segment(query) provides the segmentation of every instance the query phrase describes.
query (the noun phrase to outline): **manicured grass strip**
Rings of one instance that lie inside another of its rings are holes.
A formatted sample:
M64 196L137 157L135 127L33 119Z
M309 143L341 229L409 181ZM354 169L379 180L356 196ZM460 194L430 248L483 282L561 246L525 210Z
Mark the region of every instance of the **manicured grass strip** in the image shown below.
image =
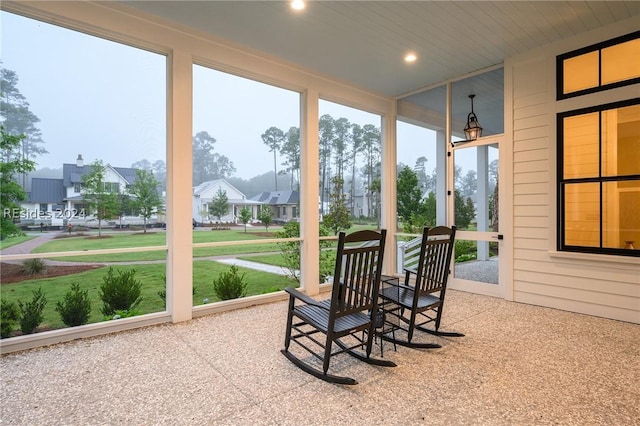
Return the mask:
M36 253L43 253L73 251L141 247L161 246L165 245L165 232L160 232L143 234L137 233L129 234L119 233L107 234L102 238L95 238L95 235L55 239L38 247L31 252ZM234 246L194 248L193 257L204 257L243 253L265 252L274 251L272 244L259 244L258 241L266 238L235 230L229 231L223 230L217 231L194 231L194 243L256 240L256 244ZM161 260L166 260L166 252L162 251L157 251L79 256L59 257L55 260L85 262L127 262Z
M102 302L99 297L99 289L108 270L108 266L76 274L44 279L35 279L18 283L1 284L2 299L16 302L20 300L24 303L31 301L33 291L41 287L47 299L44 315L44 321L37 330L43 330L65 327L55 309L56 303L63 300L64 296L69 290L72 283L78 283L81 290L88 290L92 308L89 323L100 322L104 320L101 310ZM136 279L142 281L142 301L136 309L143 314L164 311L164 303L157 293L165 287L164 276L166 272L166 267L165 263L116 266L114 270L123 271L136 268ZM196 290L193 299L194 305L202 305L204 299L208 297L210 303L218 301L213 290L213 279L221 273L229 270L231 266L211 261L198 261L194 263L193 279ZM286 277L259 271L239 268L240 273L246 272L245 280L248 284L247 289L247 295L263 294L284 289L293 284Z
M282 253L275 253L273 254L268 254L253 256L238 256L238 259L260 263L276 266L284 267L286 266L284 260Z
M30 240L35 238L35 236L21 235L22 236L17 236L5 238L4 240L0 240L0 249L5 249L14 245L22 243Z

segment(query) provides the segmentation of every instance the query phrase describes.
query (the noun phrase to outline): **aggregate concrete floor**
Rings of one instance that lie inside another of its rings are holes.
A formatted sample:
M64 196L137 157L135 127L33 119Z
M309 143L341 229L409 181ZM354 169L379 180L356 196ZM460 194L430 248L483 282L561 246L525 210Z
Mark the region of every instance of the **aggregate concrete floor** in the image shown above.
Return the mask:
M441 349L418 350L384 344L384 356L398 364L395 368L372 367L344 354L333 358L330 371L356 378L360 384L349 386L328 384L300 371L281 354L287 303L280 302L198 318L184 323L155 326L7 355L0 358L0 425L296 425L377 424L486 425L640 425L640 325L604 319L449 290L442 328L462 332L467 336L460 338L441 338L420 334L420 340L441 343Z

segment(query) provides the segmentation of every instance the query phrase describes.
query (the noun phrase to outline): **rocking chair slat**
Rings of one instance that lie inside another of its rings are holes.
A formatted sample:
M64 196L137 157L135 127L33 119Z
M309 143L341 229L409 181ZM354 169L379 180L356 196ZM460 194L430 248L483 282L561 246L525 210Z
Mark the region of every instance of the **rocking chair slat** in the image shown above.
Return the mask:
M282 352L292 363L304 371L327 382L346 384L356 384L355 379L328 374L331 356L346 353L370 364L382 366L396 366L391 362L370 357L377 309L386 231L362 230L348 235L340 232L336 259L331 299L321 301L317 301L296 290L287 289L290 296L284 348ZM296 343L322 361L322 368L315 368L308 360L293 353L290 349L290 342ZM340 350L332 351L333 342ZM365 347L365 354L359 351Z
M449 228L442 226L432 229L424 228L421 241L419 261L410 268L405 268L405 279L403 284L385 287L381 293L381 297L385 303L391 303L400 307L389 314L395 316L399 323L407 324L407 327L399 326L406 332L407 338L403 339L388 336L383 336L384 339L405 346L423 348L436 348L441 346L433 343L417 343L412 340L415 329L439 336L457 337L464 336L460 333L439 331L445 297L455 239L456 226ZM410 317L404 316L406 311ZM425 326L432 323L432 327Z

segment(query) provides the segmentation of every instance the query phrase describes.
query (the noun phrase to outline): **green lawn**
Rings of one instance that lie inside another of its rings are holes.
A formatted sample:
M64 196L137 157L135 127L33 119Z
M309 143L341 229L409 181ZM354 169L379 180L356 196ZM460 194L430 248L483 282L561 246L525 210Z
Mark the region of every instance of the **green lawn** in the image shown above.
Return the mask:
M140 233L116 233L106 234L101 238L95 238L95 234L55 239L40 246L31 252L40 253L126 248L135 247L149 247L165 245L165 232L151 232L146 234ZM59 260L85 262L124 262L158 260L165 260L166 254L164 250L144 252L61 257L55 259ZM254 240L258 241L267 238L236 230L216 230L212 231L193 231L193 243ZM263 252L274 251L273 244L256 244L232 246L195 248L193 253L194 257L204 257L220 255ZM269 238L275 238L277 233L273 232Z
M5 249L14 245L19 244L23 242L28 241L36 237L34 236L23 235L19 236L9 237L3 240L0 240L0 249Z
M57 302L63 300L64 295L68 292L72 283L78 283L81 289L89 290L89 296L92 301L91 323L104 321L101 311L102 303L99 297L99 288L109 267L97 269L76 274L52 278L32 280L1 285L2 299L25 303L31 300L33 291L41 287L48 301L44 313L45 319L39 330L65 327L55 309ZM256 256L237 256L243 259L279 266L285 266L277 244L260 244L261 239L277 237L275 230L267 237L246 233L242 230L193 231L193 243L253 240L253 244L232 246L194 248L194 258L219 255L258 253L269 253ZM107 233L104 238L95 238L97 234L79 235L51 240L33 251L39 253L142 247L165 246L165 232L152 231L148 233ZM137 269L136 278L142 282L142 301L137 309L143 314L164 311L164 303L157 293L165 287L163 276L166 272L165 261L154 264L123 265L114 267L118 270ZM193 268L193 280L194 286L193 305L201 305L206 298L210 304L218 300L213 291L213 280L219 273L229 271L229 266L215 262L194 259ZM243 268L239 268L241 274L244 273L247 284L247 295L256 295L281 290L296 283L283 276ZM79 256L56 258L56 260L72 260L80 262L91 262L120 261L135 262L145 260L165 260L165 250L155 251L101 255ZM372 229L372 226L354 226L347 232L353 232L359 229ZM17 237L10 244L16 244L33 237Z
M266 264L276 266L286 267L284 259L281 253L274 253L272 254L266 254L253 256L238 256L238 259Z
M92 305L92 310L90 318L90 323L103 321L103 316L100 312L102 305L99 295L99 290L109 267L105 267L76 274L44 279L35 279L18 283L1 284L2 300L27 302L31 300L33 291L41 287L47 299L44 315L45 319L39 329L61 328L65 327L55 309L56 302L63 300L72 283L78 283L82 290L88 289ZM162 263L143 265L130 265L114 267L115 270L123 270L136 269L136 278L142 282L142 301L137 309L143 314L164 311L164 303L157 293L165 287L163 276L166 272L166 265ZM193 298L193 305L202 305L204 299L208 297L210 303L218 301L213 290L213 280L219 273L229 271L229 266L215 262L207 261L196 261L194 264L193 279L195 291ZM239 268L240 273L246 273L245 280L247 284L247 295L256 295L281 290L294 284L285 277L277 275L243 268Z

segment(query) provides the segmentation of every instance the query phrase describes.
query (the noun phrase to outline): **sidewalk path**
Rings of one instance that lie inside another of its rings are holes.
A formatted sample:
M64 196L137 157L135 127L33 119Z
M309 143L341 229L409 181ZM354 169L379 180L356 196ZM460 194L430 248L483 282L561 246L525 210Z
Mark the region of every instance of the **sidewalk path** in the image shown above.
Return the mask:
M59 233L51 232L44 232L29 240L9 247L4 249L0 250L0 255L9 255L31 253L32 250L39 246L44 244L59 235Z
M227 258L223 259L210 259L221 263L228 264L261 271L286 276L290 275L288 270L284 268L279 266L269 265L261 263L248 261L235 258Z

